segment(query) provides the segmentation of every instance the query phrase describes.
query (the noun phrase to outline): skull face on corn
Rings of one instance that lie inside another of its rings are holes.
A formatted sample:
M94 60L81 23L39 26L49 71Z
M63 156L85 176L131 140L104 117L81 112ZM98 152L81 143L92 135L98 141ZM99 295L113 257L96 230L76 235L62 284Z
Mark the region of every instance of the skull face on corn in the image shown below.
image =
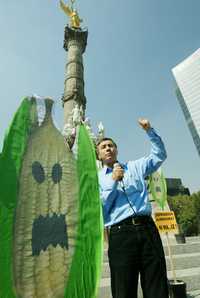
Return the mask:
M18 295L23 298L40 297L63 297L74 249L74 243L76 234L78 205L77 198L78 193L77 188L76 165L73 156L64 143L62 136L53 124L51 113L52 102L46 99L45 104L46 114L41 126L33 125L24 156L19 179L19 189L14 228L13 258L14 262L13 267L15 288Z
M80 298L84 297L91 298L96 297L102 259L103 241L103 224L101 203L99 196L95 150L84 123L80 123L76 125L75 149L73 154L65 143L64 138L56 127L52 113L52 100L32 97L24 99L15 115L4 141L3 151L0 155L0 285L0 297L25 298Z

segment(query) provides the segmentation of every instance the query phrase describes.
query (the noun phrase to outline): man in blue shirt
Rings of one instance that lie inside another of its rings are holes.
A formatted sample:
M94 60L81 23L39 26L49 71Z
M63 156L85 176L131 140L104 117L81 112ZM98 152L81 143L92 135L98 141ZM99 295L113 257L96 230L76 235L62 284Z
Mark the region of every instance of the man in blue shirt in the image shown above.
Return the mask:
M157 229L151 217L151 205L149 201L145 178L157 170L166 158L166 151L163 143L160 137L151 126L147 119L139 119L139 124L146 132L151 144L151 150L149 155L140 159L123 163L119 163L117 159L117 146L111 138L104 138L99 141L97 145L97 151L98 157L103 166L99 173L100 193L102 201L105 227L109 228L109 244L108 253L111 276L111 286L113 298L137 298L138 279L139 273L144 298L168 298L168 291L165 259L161 240Z

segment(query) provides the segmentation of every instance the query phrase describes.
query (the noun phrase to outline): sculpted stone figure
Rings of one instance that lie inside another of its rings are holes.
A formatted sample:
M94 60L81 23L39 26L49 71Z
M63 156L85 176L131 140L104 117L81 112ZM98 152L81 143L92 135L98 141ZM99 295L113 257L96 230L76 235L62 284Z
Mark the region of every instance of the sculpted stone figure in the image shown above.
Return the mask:
M70 17L70 25L72 28L76 28L76 29L80 28L80 24L82 21L79 16L77 10L76 11L73 7L74 0L73 1L71 0L72 6L71 4L71 8L61 0L60 1L60 5L61 9L65 12L66 15Z

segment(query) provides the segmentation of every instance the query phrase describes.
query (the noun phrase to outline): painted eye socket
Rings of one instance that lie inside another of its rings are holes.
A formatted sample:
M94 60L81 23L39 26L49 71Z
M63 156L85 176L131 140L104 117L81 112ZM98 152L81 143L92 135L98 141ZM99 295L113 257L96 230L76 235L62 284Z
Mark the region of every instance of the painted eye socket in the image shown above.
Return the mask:
M60 164L58 163L56 163L52 168L52 179L54 183L59 183L62 178L62 168Z
M44 182L45 178L45 174L44 169L41 164L37 161L35 161L32 165L32 174L35 180L40 184L43 182Z

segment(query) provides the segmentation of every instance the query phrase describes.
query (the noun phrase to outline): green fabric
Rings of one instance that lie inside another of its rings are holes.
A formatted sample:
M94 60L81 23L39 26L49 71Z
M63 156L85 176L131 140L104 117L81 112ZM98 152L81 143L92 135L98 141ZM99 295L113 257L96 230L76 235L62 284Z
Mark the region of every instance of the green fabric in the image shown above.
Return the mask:
M12 237L13 217L13 212L9 211L11 210L7 208L3 205L0 205L0 298L14 298L16 297L13 289L12 272L11 273L12 267L12 249L11 251Z
M103 246L103 221L101 205L99 193L95 151L86 129L82 124L79 129L78 150L78 155L77 164L79 180L79 187L80 191L79 196L79 220L75 251L68 281L65 293L65 298L95 298L97 294L98 285L100 278L100 270L102 262Z
M0 298L11 298L16 297L13 290L12 273L12 252L13 230L14 213L17 201L16 201L18 189L18 179L23 157L27 142L30 124L30 112L31 102L26 98L25 98L15 115L9 130L5 138L2 152L0 156L0 178L1 176L0 185Z
M16 205L17 187L17 182L24 152L28 138L30 122L30 113L31 101L25 98L19 108L15 115L4 141L3 149L2 153L0 157L0 175L1 179L0 184L0 201L8 208L14 209Z
M93 145L83 124L79 131L77 168L79 181L79 216L75 246L75 251L73 257L68 280L66 281L65 298L95 298L97 294L98 282L100 279L100 270L102 261L103 247L103 222L100 198L99 195L95 153ZM13 288L12 263L13 224L15 211L17 203L19 177L20 175L23 158L31 131L35 124L36 108L35 100L26 98L23 101L14 118L4 142L3 150L0 156L0 258L0 298L17 298Z
M167 200L167 192L166 181L164 177L163 172L160 170L155 172L150 176L150 185L149 183L150 188L150 192L153 198L158 205L163 211L165 207Z
M42 108L45 103L46 111L45 118L40 126L36 125L32 128L24 156L22 166L20 172L20 183L16 214L14 225L15 229L14 237L13 250L14 255L16 255L14 269L15 283L17 287L17 291L24 298L34 297L64 298L65 289L75 249L75 242L77 234L78 218L78 197L79 193L78 184L77 164L73 154L68 148L64 142L64 138L54 125L51 112L53 101L46 99L40 102ZM41 165L42 173L39 177L41 177L42 183L38 182L33 167L35 161ZM61 175L55 171L55 164L61 167ZM66 228L66 239L63 233L65 229L63 219L65 218ZM43 242L47 243L47 247L40 251ZM56 239L55 230L58 226L59 237ZM40 255L35 255L35 247ZM60 181L55 184L55 178ZM43 233L44 229L50 234ZM68 250L64 247L68 244ZM47 225L43 225L44 221Z

